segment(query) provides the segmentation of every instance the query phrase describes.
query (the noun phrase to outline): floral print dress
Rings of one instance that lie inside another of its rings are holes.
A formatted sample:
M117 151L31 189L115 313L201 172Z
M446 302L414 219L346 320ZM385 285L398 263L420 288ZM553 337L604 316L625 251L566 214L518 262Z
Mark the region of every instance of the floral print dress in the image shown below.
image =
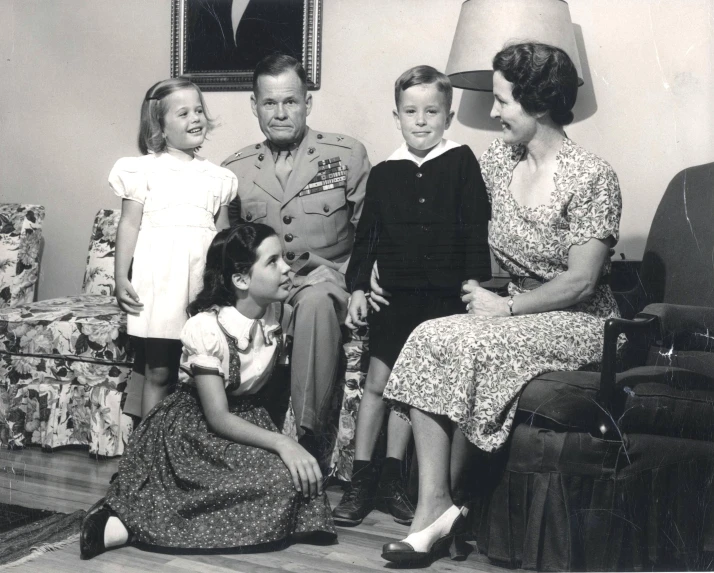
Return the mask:
M509 436L520 393L529 380L545 372L592 368L601 361L604 320L619 314L607 280L603 280L589 300L563 310L510 317L481 317L470 315L457 315L424 322L412 332L393 369L383 396L403 412L409 406L438 415L444 415L456 423L471 442L484 451L493 451L503 446ZM479 161L492 205L492 219L489 234L489 244L499 264L513 276L532 278L526 286L519 279L508 284L509 293L514 296L555 277L567 269L569 248L592 239L618 239L621 204L619 184L615 173L607 163L566 138L557 156L557 170L550 202L533 208L520 206L512 196L509 187L513 171L525 152L524 146L512 146L496 139ZM602 271L603 279L609 274L609 260Z

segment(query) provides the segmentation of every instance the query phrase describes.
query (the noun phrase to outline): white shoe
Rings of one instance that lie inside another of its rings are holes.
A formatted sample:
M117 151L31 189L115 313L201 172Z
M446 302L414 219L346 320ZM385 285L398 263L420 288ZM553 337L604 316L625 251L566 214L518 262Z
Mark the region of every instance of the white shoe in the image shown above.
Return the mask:
M468 512L466 507L460 508L453 505L430 525L421 531L413 533L401 541L388 543L383 546L382 557L386 560L394 562L402 562L417 561L438 556L443 549L447 548L453 537L464 529L466 524L465 518Z

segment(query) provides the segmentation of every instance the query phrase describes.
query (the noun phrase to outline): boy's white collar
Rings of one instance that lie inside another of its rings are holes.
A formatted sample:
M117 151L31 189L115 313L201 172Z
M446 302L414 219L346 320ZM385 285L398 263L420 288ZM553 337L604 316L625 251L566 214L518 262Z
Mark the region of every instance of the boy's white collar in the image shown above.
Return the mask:
M450 150L462 145L447 139L442 139L435 147L431 149L427 155L423 158L416 157L408 149L406 143L403 143L386 161L403 160L409 160L420 166L426 162L435 158Z

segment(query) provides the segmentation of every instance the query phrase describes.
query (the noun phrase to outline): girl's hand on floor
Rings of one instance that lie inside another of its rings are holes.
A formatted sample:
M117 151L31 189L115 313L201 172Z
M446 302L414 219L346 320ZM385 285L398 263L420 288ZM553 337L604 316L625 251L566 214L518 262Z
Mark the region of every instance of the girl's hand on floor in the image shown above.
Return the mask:
M279 456L290 472L296 490L301 492L305 498L316 497L322 493L322 474L317 460L304 449L300 444L289 437L285 436L277 450Z

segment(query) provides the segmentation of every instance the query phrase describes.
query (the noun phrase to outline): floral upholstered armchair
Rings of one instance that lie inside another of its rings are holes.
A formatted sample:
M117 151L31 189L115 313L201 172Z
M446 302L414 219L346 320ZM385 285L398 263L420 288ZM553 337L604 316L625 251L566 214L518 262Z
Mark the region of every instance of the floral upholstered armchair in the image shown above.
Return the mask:
M122 413L123 391L131 371L132 360L126 329L126 317L116 304L114 297L113 267L116 232L120 210L100 210L94 222L81 295L47 300L0 309L0 443L16 449L30 444L39 445L49 451L57 447L71 445L88 445L92 454L104 456L120 455L133 428L131 419Z
M30 303L32 296L16 300L20 305L13 308L0 308L0 443L12 448L38 444L48 451L66 445L89 445L90 453L103 456L120 455L133 428L132 419L123 413L124 390L130 375L133 357L128 342L125 314L117 306L113 295L115 240L120 210L100 210L94 222L81 295ZM367 336L351 335L344 344L345 360L344 374L334 394L328 433L333 441L327 461L337 479L347 480L351 478L357 412L365 382L367 350ZM294 420L290 409L286 417L284 433L295 436ZM39 252L39 248L22 247L21 252ZM22 264L23 272L38 274ZM34 217L40 222L44 211ZM4 296L5 290L0 290L0 302Z
M17 204L0 204L0 309L16 306L21 303L30 302L34 299L35 287L38 277L41 242L41 229L45 214L45 207L37 205Z

